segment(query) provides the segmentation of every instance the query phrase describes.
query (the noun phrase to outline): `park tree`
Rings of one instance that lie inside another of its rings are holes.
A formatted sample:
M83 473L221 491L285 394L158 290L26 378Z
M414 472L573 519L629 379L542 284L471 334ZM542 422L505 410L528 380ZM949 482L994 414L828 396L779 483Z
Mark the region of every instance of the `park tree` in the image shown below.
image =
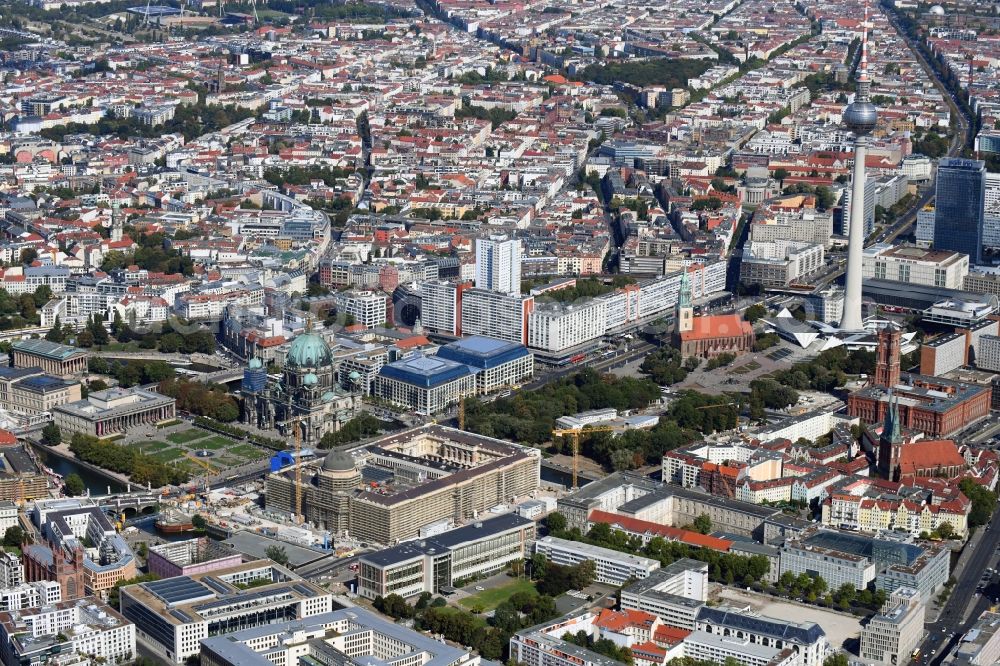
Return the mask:
M25 319L30 321L34 321L37 315L37 311L34 299L31 294L22 294L19 300L20 315Z
M54 321L52 328L45 334L45 340L57 343L62 343L64 340L64 333L59 315L57 315Z
M940 537L941 538L946 540L951 539L955 536L955 530L949 521L944 521L939 524L935 530Z
M31 264L38 258L38 253L34 248L26 247L21 250L19 256L19 260L22 265L26 265Z
M752 324L757 322L758 320L767 315L767 308L763 305L758 303L750 306L744 311L744 319Z
M544 554L535 552L531 558L531 574L534 580L538 580L545 577L548 569L548 561Z
M997 494L967 477L958 484L960 489L972 503L972 508L968 518L970 527L976 527L987 523L991 519L997 503Z
M61 441L61 432L59 426L53 422L49 422L42 430L42 439L43 443L49 446L53 446L58 445Z
M106 345L111 341L103 322L95 312L88 322L86 330L93 336L93 344L100 346ZM120 318L116 310L116 320Z
M71 473L64 478L64 490L67 496L74 497L83 495L86 491L85 485L80 475L75 473Z
M200 514L195 514L192 518L192 525L195 529L200 530L204 530L207 526L207 522L205 518Z

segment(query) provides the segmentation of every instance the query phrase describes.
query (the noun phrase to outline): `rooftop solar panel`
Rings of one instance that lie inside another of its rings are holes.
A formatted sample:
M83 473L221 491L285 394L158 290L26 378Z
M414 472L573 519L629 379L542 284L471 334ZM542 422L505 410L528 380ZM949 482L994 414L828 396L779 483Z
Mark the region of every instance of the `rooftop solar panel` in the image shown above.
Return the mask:
M150 582L145 584L148 590L168 604L175 604L213 596L213 591L203 584L187 576L182 576Z
M193 620L190 615L180 610L175 609L170 611L170 614L176 619L180 620L181 622L188 623L192 622Z
M194 608L200 612L219 607L224 607L229 605L238 603L243 604L283 594L291 594L291 589L287 586L282 587L268 588L257 591L243 592L230 595L225 598L200 604Z
M226 584L220 580L209 576L201 579L202 583L207 585L220 594L228 594L232 589Z

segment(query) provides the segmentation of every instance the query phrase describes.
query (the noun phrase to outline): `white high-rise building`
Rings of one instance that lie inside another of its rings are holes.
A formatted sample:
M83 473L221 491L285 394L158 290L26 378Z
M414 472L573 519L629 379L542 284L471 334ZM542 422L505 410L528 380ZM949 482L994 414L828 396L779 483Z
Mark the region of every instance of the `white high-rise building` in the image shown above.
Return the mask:
M421 299L421 323L424 328L435 333L443 333L449 335L461 335L461 301L462 293L469 285L465 283L461 284L444 280L432 280L420 283Z
M601 299L593 299L580 304L548 304L535 308L529 316L528 329L528 346L550 352L560 352L598 339L604 335L607 317L607 302Z
M1000 247L1000 173L985 173L985 179L983 229L982 244L986 247Z
M521 250L520 241L503 236L491 236L487 238L476 238L476 267L475 288L508 294L520 294L521 270Z
M528 339L528 317L534 307L534 299L531 295L511 294L504 294L478 288L466 290L463 294L461 304L461 334L466 335L480 335L527 345Z

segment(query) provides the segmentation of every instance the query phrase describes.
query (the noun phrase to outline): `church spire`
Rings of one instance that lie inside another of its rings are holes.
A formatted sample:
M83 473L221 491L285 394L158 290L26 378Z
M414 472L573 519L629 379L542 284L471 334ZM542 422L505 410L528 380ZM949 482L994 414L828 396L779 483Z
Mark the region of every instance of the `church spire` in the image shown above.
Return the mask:
M691 307L692 293L690 281L686 266L682 272L680 283L678 299L678 307Z
M677 334L693 331L693 311L691 293L691 287L687 267L682 269L675 318L675 330Z
M898 396L894 395L890 388L887 410L883 427L882 438L891 443L898 443L902 441L900 426L900 420L898 408Z

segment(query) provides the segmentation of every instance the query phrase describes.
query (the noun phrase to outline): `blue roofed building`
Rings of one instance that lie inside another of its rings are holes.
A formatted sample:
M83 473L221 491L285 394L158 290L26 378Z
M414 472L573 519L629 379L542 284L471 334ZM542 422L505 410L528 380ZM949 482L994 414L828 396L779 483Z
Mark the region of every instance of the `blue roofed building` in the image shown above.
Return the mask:
M376 377L373 391L375 396L409 408L420 414L430 415L458 402L462 397L476 394L476 382L474 369L468 365L437 356L427 356L417 353L382 367Z
M504 388L513 386L532 377L534 369L534 356L524 345L483 336L471 336L442 346L437 353L438 357L464 364L473 369L476 374L476 389L479 394L487 394Z
M532 377L534 369L534 356L524 345L483 336L471 336L440 347L436 355L413 354L381 368L374 384L373 394L397 404L406 406L421 414L430 415L457 402L464 396L491 393L517 384Z
M746 666L765 666L769 664L784 664L788 666L820 666L831 651L831 647L822 628L813 621L797 622L787 618L778 619L757 614L751 611L729 607L713 607L703 606L699 611L695 621L695 629L684 641L686 657L722 663L731 656Z
M48 413L57 406L81 400L81 385L78 381L45 374L39 366L24 368L0 367L0 405L19 425L24 426L47 422L49 418Z

